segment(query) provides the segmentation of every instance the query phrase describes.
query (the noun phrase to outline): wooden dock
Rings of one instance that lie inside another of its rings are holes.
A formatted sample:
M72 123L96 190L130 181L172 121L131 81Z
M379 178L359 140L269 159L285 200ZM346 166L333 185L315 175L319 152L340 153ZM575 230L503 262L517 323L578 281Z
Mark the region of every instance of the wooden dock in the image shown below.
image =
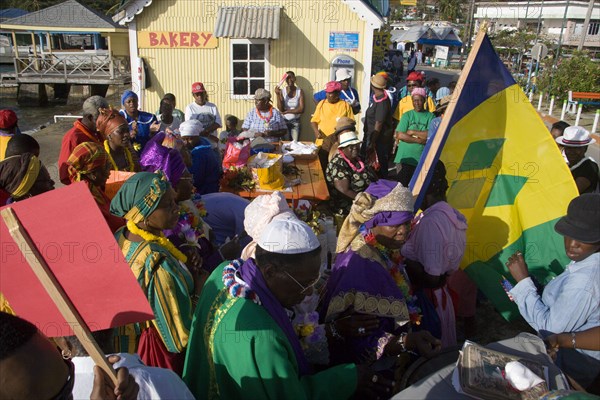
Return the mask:
M116 57L105 54L84 53L62 54L51 54L21 56L14 58L14 72L0 74L0 86L5 87L23 84L67 84L90 85L123 85L131 82L130 66L128 57Z

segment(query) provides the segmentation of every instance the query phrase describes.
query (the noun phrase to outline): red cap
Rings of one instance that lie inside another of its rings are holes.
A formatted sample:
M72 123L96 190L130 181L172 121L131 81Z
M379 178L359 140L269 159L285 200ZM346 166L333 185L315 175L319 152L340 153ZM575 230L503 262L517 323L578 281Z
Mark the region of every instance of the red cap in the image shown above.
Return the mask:
M192 93L196 93L205 92L205 89L203 83L199 82L197 82L192 84Z
M421 73L419 72L413 71L407 76L406 80L409 81L423 81L423 77Z
M14 111L6 109L4 110L0 110L0 129L9 130L16 126L18 120L17 116Z
M325 91L326 93L330 93L336 91L341 91L342 89L341 83L336 81L331 81L326 84Z

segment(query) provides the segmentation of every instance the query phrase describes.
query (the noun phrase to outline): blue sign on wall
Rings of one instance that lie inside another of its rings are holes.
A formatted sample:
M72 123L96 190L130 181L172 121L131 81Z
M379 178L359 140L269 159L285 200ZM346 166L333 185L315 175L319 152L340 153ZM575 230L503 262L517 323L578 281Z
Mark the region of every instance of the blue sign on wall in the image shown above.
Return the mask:
M339 50L358 51L359 41L359 32L330 32L329 37L329 50Z

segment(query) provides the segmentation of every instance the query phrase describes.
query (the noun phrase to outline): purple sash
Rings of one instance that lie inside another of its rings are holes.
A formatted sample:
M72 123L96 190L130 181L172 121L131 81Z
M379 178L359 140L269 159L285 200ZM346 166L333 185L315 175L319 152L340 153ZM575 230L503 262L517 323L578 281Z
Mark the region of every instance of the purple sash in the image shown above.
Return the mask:
M261 272L252 258L249 258L239 269L242 280L247 283L252 290L259 296L262 305L283 331L291 345L294 351L301 376L306 375L310 373L310 367L306 359L299 340L286 311L268 288Z

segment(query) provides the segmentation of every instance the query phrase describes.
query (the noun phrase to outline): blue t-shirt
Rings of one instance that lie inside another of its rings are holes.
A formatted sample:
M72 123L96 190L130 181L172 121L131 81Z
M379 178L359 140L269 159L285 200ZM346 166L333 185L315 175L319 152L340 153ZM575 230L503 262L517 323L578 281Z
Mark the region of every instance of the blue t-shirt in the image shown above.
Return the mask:
M236 235L239 235L244 229L244 212L250 201L232 193L224 192L205 194L201 199L204 203L207 214L204 220L212 229L215 235L215 244L218 246L224 243L227 237L232 238ZM247 244L249 240L244 240L241 245Z
M137 133L136 137L132 141L133 143L137 143L141 146L139 152L141 152L150 138L150 126L157 121L156 115L142 111L138 111L137 128ZM129 116L125 110L120 110L119 112L127 121L129 126L130 132L132 129L132 125L135 120Z

